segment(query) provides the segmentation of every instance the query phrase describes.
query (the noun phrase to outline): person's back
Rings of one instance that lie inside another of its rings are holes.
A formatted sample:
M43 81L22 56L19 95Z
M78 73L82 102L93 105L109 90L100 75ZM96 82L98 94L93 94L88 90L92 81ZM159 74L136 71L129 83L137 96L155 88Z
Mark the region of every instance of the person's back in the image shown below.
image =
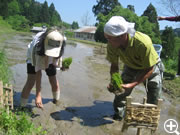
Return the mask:
M156 51L155 50L152 43L151 39L146 34L136 31L134 36L132 38L129 34L128 37L128 45L125 50L123 50L120 48L114 48L109 44L108 43L107 49L108 53L107 54L107 59L111 62L115 61L113 60L118 58L115 57L120 57L120 60L125 64L132 68L137 69L142 69L150 67L157 63L157 62L159 58Z

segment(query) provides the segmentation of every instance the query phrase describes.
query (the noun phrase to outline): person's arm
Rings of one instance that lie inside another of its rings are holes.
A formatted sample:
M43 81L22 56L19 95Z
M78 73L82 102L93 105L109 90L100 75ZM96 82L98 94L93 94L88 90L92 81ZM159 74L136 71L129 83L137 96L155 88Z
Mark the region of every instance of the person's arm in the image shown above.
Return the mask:
M118 63L111 63L110 72L111 77L113 73L118 72L119 72L119 68Z
M162 20L175 21L180 21L180 16L170 17L165 17L159 16L158 19L159 21Z
M148 78L149 78L153 71L153 66L149 68L144 70L136 79L136 80L130 83L126 84L122 84L122 86L124 89L133 88L137 85L144 81Z

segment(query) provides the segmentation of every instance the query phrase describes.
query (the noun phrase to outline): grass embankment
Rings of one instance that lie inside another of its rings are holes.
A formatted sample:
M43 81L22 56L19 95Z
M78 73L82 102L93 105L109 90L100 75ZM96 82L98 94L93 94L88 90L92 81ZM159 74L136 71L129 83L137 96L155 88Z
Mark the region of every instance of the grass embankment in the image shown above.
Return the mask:
M10 37L9 36L13 34L15 32L12 28L11 30L11 26L8 24L6 24L8 23L4 21L0 15L0 43L1 43L6 40L8 40L6 39Z
M0 134L7 135L25 135L30 134L39 135L46 134L46 131L43 131L41 127L37 127L32 123L31 119L30 114L20 110L11 110L8 115L7 111L3 108L0 108ZM5 83L9 83L9 82L11 78L10 70L8 64L8 62L5 51L1 48L0 51L0 80L2 80L4 84ZM13 30L12 30L10 26L5 21L4 22L0 16L0 46L6 40L12 36L17 32Z
M169 78L166 78L166 74L165 77L163 81L163 88L164 92L166 92L171 96L174 98L178 98L180 101L180 77L174 77L174 75L169 75L173 77Z
M174 98L180 98L180 77L175 77L175 75L176 71L171 72L167 71L164 74L163 84L163 88L164 92L168 92L167 93ZM100 43L95 42L91 41L82 40L73 38L68 38L68 40L76 41L79 42L87 44L89 44L102 47L105 48L106 48L106 44ZM166 69L166 64L165 67Z
M106 44L98 42L90 41L86 40L82 40L74 38L68 38L68 40L70 40L83 43L91 45L99 46L103 46L106 47Z

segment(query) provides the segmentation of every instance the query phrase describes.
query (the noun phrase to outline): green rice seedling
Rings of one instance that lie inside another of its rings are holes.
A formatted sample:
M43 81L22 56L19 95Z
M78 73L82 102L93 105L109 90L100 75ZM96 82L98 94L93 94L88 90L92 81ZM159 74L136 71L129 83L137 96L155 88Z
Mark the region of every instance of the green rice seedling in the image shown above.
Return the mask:
M110 87L108 90L113 93L116 94L122 93L123 91L123 89L121 85L123 84L122 78L121 77L119 73L116 73L112 74L112 75Z
M117 90L118 89L122 89L121 83L122 85L123 83L122 79L119 73L115 73L113 74L112 75L112 82L113 88Z
M67 57L69 58L65 58L62 62L62 65L63 69L69 69L69 67L72 62L72 57Z

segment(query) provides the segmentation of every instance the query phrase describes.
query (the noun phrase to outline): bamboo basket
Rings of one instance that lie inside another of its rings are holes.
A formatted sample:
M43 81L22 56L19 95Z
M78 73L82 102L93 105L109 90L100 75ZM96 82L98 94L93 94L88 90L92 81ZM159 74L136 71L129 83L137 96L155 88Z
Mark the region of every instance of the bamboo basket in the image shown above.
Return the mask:
M0 83L0 107L4 108L5 107L9 109L9 108L12 109L13 109L13 89L12 85L8 86L7 84L3 86L3 82L1 80Z
M157 105L151 104L146 103L147 99L145 98L144 97L143 104L139 103L134 103L130 101L132 101L132 97L127 97L126 100L126 108L124 121L122 129L122 131L129 129L127 128L131 126L137 128L138 128L138 130L137 135L140 135L140 132L141 128L146 128L151 129L152 132L155 132L157 130L160 117L160 108L162 103L162 99L159 99Z

